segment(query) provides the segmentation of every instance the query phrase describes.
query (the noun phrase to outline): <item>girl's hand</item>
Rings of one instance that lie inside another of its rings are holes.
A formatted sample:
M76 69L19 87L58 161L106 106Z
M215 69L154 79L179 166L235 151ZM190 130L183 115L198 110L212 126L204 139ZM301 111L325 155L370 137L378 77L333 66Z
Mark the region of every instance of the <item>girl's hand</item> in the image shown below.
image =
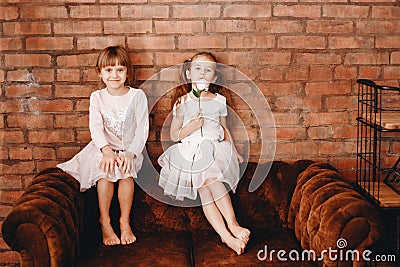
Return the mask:
M118 163L119 168L124 174L129 173L133 170L134 162L135 157L136 159L136 155L128 151L121 153Z
M197 115L197 116L191 119L187 126L187 127L191 127L189 128L194 130L193 131L198 129L201 128L204 123L204 117L202 115L201 110Z
M115 162L118 162L119 158L111 148L110 146L106 146L101 149L103 156L100 162L100 166L99 167L102 171L106 173L115 171L114 170Z
M243 163L244 159L243 158L240 154L237 154L238 163L240 164Z

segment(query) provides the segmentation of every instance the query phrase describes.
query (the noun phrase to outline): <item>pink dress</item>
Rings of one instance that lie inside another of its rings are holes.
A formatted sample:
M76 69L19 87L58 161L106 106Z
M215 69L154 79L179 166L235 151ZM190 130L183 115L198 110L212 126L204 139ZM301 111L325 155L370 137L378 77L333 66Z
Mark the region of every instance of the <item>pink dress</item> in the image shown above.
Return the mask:
M92 93L90 97L89 120L89 125L92 141L70 160L57 165L58 167L71 175L80 182L81 192L95 185L100 178L105 178L113 182L129 177L137 178L137 172L141 169L143 160L143 151L148 135L149 129L147 99L145 93L140 89L129 88L130 90L125 94L121 96L114 96L108 93L107 89L98 90ZM100 149L108 144L116 153L121 154L127 151L131 152L136 155L134 162L134 168L130 173L124 174L115 165L115 171L107 174L102 171L99 167L103 155Z
M224 141L224 131L220 123L220 116L227 116L226 98L218 93L214 99L201 101L201 107L204 120L202 130L198 129L178 143L171 146L159 157L158 162L162 168L161 169L159 179L159 184L164 190L164 194L178 200L184 200L185 197L194 200L197 198L197 190L203 186L207 178L216 178L227 185L234 193L240 178L238 159L229 141ZM189 122L192 118L196 117L199 111L198 99L192 99L186 94L178 108L174 107L173 112L174 116L183 116L183 126Z

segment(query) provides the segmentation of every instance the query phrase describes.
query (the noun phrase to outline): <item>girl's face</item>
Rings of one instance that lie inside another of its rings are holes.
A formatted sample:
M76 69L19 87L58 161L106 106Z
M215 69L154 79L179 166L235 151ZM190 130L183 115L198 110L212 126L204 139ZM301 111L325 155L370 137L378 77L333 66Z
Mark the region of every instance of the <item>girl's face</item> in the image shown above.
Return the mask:
M115 66L109 66L101 68L99 75L99 77L101 77L103 81L106 85L108 89L113 90L117 90L125 88L125 82L127 78L127 68L126 66L122 66L117 63Z
M188 79L190 79L192 83L196 85L201 84L207 88L209 84L215 82L217 78L216 73L216 63L212 61L205 56L199 56L192 60L190 68L186 71L186 75ZM202 88L197 88L200 89Z

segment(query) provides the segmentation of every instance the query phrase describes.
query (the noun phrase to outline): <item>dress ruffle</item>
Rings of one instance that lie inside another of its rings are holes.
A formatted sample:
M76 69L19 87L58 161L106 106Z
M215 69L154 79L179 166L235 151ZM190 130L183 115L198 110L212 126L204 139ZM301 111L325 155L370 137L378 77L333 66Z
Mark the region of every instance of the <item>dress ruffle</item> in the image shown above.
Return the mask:
M77 154L70 160L66 162L57 165L59 168L68 173L80 182L80 188L81 192L85 191L95 185L99 179L104 178L112 182L116 182L120 179L124 179L130 177L137 178L137 172L141 169L143 160L143 156L141 153L134 161L134 166L133 170L129 173L125 174L122 173L116 163L114 168L114 172L104 173L100 168L100 162L103 156L99 148L92 141L86 146Z
M162 168L161 169L159 179L159 184L164 190L164 194L178 200L182 200L186 198L194 200L197 198L197 192L200 187L204 185L205 181L210 178L217 178L217 181L224 182L234 193L239 179L239 166L236 154L234 152L231 143L227 141L217 141L203 138L199 138L199 140L174 144L170 147L159 157L158 162Z

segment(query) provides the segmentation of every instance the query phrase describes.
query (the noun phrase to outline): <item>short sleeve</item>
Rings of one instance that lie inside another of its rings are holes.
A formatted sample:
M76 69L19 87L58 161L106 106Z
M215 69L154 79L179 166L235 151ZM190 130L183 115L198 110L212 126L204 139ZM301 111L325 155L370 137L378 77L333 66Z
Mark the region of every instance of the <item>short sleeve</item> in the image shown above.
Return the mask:
M220 100L221 106L219 116L226 116L228 115L226 102L226 98L222 96L221 96Z

